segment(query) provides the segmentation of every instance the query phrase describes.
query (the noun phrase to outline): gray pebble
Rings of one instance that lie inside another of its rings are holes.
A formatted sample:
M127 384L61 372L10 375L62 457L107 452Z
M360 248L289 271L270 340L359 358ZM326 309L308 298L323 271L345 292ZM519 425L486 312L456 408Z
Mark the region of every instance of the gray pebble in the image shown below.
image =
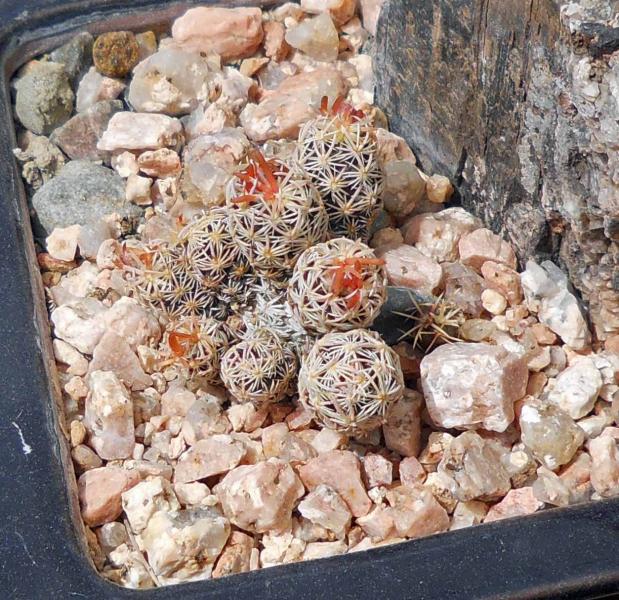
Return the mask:
M50 56L52 61L63 64L66 71L71 81L75 82L79 77L85 73L92 64L92 51L94 40L93 36L87 32L81 32L75 36L67 43L53 51Z
M16 95L15 108L18 119L25 128L39 135L46 135L50 133L69 119L73 110L74 95L66 72L63 65L58 63L33 61L26 66L23 74L15 83Z
M125 184L122 178L110 169L88 161L70 161L55 178L45 184L32 198L34 233L39 237L47 236L55 227L65 227L77 223L85 225L96 223L103 216L116 212L123 217L136 218L141 215L141 209L125 200Z

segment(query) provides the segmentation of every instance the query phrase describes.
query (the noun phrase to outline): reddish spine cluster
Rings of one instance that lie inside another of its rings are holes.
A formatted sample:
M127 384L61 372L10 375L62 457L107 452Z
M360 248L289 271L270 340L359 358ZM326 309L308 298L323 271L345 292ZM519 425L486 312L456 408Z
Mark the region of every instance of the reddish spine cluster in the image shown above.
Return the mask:
M328 96L324 96L321 101L321 107L320 109L322 114L334 117L337 116L347 124L351 124L360 121L366 117L365 113L363 111L355 109L352 105L346 102L342 96L337 97L329 109L329 100Z
M363 286L363 267L370 266L380 266L386 262L382 259L360 258L346 258L337 260L332 283L332 292L339 296L347 296L353 294L347 301L347 306L350 310L359 303L361 296L360 291Z
M277 169L282 172L284 166L276 164L274 160L266 160L262 153L258 150L253 149L249 155L249 164L245 170L236 174L236 177L241 180L246 194L239 196L232 201L234 204L251 203L256 201L261 197L268 201L274 200L279 190L279 183L275 171Z

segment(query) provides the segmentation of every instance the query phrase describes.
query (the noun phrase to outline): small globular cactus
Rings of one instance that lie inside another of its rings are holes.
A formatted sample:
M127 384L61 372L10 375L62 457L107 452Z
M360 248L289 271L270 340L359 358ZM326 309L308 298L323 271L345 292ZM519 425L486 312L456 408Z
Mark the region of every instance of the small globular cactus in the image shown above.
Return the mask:
M383 185L383 175L377 160L374 129L364 114L339 98L329 108L328 97L323 97L321 107L321 114L301 127L295 159L299 166L316 186L322 198L329 217L329 227L335 238L340 236L367 241L369 235L369 226L379 206Z
M227 189L227 206L229 211L233 236L240 249L256 273L274 282L281 282L287 279L300 253L311 246L328 238L328 218L319 193L298 169L290 168L277 158L267 160L258 150L249 152L249 165L231 180Z
M281 342L275 334L264 329L260 329L253 332L252 336L234 345L224 354L221 364L221 378L226 388L237 401L242 403L250 402L257 406L281 400L289 390L290 385L297 371L297 362L294 354L291 349Z
M239 251L230 233L230 226L227 211L223 208L215 207L192 221L182 229L179 235L179 240L185 245L188 265L199 279L202 287L216 292L221 283L226 280L229 270L234 266L238 259Z
M302 362L298 381L299 397L302 404L312 412L316 421L328 428L355 435L369 432L382 424L389 406L403 397L404 386L403 377L398 356L376 333L363 329L357 329L347 332L332 332L319 339Z
M226 324L209 317L185 317L169 324L162 341L162 353L166 364L177 364L187 369L190 377L199 377L210 383L216 384L221 382L219 375L221 358L233 341L233 335L229 330Z
M386 299L387 278L383 267L384 261L375 257L373 250L360 241L354 241L344 238L339 238L314 246L303 253L298 260L288 287L288 300L294 315L304 328L313 333L320 334L332 331L343 331L370 326L378 314Z
M413 326L400 336L400 341L410 339L413 348L429 352L437 345L462 341L459 332L466 319L463 311L459 307L440 296L426 300L420 300L413 292L409 292L411 302L415 309L409 313L394 312L397 316L405 317L413 322Z
M195 276L191 267L184 247L165 243L157 243L148 245L124 246L121 265L127 274L128 283L133 288L134 294L140 302L171 319L183 316L189 317L202 315L212 307L213 298L209 291L201 286L199 279Z

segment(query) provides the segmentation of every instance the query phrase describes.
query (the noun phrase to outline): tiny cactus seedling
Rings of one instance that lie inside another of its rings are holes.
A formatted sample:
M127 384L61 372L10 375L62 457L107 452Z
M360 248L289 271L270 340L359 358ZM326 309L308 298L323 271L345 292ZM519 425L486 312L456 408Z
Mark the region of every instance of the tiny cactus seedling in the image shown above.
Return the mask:
M340 97L329 108L327 96L322 102L320 115L303 126L300 131L295 161L316 186L322 198L329 217L329 225L332 235L367 240L369 234L369 226L374 215L379 206L383 183L383 176L376 157L376 143L374 130L362 111L356 110Z
M221 364L221 377L225 386L233 397L239 402L250 402L256 405L260 405L279 401L285 396L296 373L297 363L294 353L286 345L282 344L276 334L264 329L260 329L253 332L252 336L234 345L224 354Z
M413 321L414 325L401 336L400 341L410 339L414 348L418 348L428 352L437 345L444 343L450 343L462 341L459 335L459 329L465 321L464 313L460 308L444 299L442 295L429 301L419 301L412 292L408 292L415 311L410 313L397 312L393 313Z
M363 329L356 329L348 332L332 332L319 339L302 362L298 380L299 396L301 403L312 412L316 421L328 428L351 434L360 434L371 431L383 423L389 406L401 399L404 389L403 376L398 356L376 333Z
M385 301L387 280L383 267L384 261L377 258L372 250L360 241L354 241L343 238L338 238L310 248L301 255L294 270L288 289L289 302L293 313L298 320L307 330L317 334L368 327L376 317Z
M274 282L286 280L300 253L314 244L325 240L328 234L327 215L318 193L304 175L295 169L291 169L278 159L266 160L258 150L251 152L248 166L231 180L227 190L227 201L231 222L232 234L239 248L256 273Z

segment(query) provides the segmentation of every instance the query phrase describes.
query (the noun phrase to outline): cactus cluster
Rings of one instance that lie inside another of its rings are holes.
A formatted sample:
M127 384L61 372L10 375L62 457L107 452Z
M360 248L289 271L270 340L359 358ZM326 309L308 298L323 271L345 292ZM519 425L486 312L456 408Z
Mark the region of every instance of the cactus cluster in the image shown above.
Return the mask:
M167 328L159 350L162 364L173 364L184 370L188 377L211 383L223 383L234 400L259 405L278 401L295 391L296 375L301 401L322 425L351 433L363 432L381 423L388 405L402 394L402 376L396 356L375 333L367 331L386 300L386 278L382 262L360 238L367 239L370 220L379 203L383 177L377 164L374 132L366 117L339 98L330 108L325 97L320 115L301 129L296 150L291 156L266 158L257 147L248 152L246 165L227 182L225 206L209 208L179 230L175 242L127 246L121 259L137 298L159 312Z

